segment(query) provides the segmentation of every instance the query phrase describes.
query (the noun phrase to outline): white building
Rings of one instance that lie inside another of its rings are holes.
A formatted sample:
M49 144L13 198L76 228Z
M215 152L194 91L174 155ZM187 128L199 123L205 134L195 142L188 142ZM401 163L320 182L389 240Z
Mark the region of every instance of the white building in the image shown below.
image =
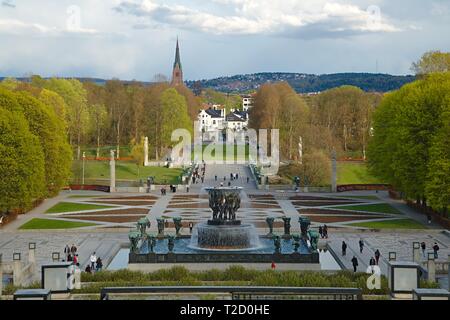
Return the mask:
M233 130L235 132L239 132L247 128L249 120L248 113L247 111L236 110L232 110L229 114L225 115L225 109L219 109L219 105L214 105L208 109L200 110L198 117L198 129L201 133L204 141L216 141L217 139L222 140L224 131L227 129Z
M245 95L247 96L242 96L242 110L247 112L253 105L253 97L249 95Z

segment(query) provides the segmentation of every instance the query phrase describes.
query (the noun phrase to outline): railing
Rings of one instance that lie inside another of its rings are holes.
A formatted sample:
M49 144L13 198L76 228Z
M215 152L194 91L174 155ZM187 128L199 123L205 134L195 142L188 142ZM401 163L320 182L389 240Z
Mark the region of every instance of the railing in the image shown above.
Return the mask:
M362 300L362 290L358 288L313 288L291 287L253 287L245 286L241 287L231 286L178 286L164 287L166 286L156 287L151 286L149 287L108 287L101 289L100 300L108 300L111 294L178 294L182 293L191 294L206 294L214 293L221 294L225 293L230 294L233 300L250 300L273 299L308 299L319 300L323 299L330 300Z

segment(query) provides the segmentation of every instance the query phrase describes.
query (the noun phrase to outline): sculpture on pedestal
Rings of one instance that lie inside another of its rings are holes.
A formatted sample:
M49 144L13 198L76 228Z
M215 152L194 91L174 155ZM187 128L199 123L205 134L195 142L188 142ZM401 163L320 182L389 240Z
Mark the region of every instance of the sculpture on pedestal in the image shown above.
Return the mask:
M273 228L274 220L276 220L272 217L267 217L266 220L267 225L268 223L269 231L269 235L272 235L273 233Z
M173 252L174 247L175 245L174 240L175 242L175 237L173 236L168 236L168 248L169 252Z
M140 231L142 238L145 234L146 236L146 229L149 228L150 228L151 224L149 220L146 218L142 218L138 220L137 225L137 229Z
M300 236L298 235L293 235L294 247L294 252L298 252L298 248L300 247Z
M174 217L173 220L176 231L176 235L179 235L180 230L182 227L182 218L180 217Z
M135 253L137 253L138 249L138 245L139 241L141 238L141 234L139 231L135 230L130 232L129 232L128 236L130 241L130 252Z
M156 221L157 219L158 236L162 236L164 235L164 231L165 219L161 218L157 218Z
M301 232L301 234L303 238L307 238L308 235L307 234L308 229L311 223L309 219L305 217L300 217L299 220Z
M284 223L284 235L290 235L290 231L291 223L290 225L291 218L289 217L282 217L282 219Z
M274 236L274 253L281 253L281 240L280 236Z

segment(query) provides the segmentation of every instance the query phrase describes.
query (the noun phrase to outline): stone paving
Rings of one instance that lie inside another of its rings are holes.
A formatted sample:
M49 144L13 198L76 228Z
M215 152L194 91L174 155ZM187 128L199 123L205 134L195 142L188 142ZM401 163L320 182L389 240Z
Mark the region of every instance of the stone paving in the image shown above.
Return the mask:
M107 194L95 192L63 192L57 197L45 201L42 205L8 225L0 228L0 251L5 262L11 261L13 251L20 251L25 258L29 241L37 243L36 257L39 264L50 261L52 252L57 251L62 252L65 245L75 243L79 248L81 266L85 265L90 254L94 251L102 258L106 266L120 248L128 243L127 233L130 228L134 228L139 217L147 216L152 223L150 232L156 232L156 218L163 216L169 219L176 216L181 216L186 224L191 221L195 223L208 219L211 215L205 187L219 186L222 181L226 187L230 179L230 173L238 173L239 179L231 181L231 185L243 188L241 208L238 212L239 219L254 223L260 234L266 234L268 230L265 221L267 216L281 217L286 216L291 217L292 233L299 233L298 218L300 214L308 216L312 221L312 228L316 228L325 222L329 227L330 238L321 242L327 242L346 268L351 268L350 260L355 254L360 262L359 271L365 271L369 260L375 250L380 249L382 256L381 268L384 273L386 269L385 259L390 251L397 251L397 260L412 260L412 242L425 240L429 249L436 240L441 248L440 257L445 260L450 252L450 238L442 233L439 226L434 223L427 225L425 217L399 201L390 199L386 192L350 192L337 194L306 194L293 192L257 190L248 168L242 165L207 165L204 182L191 185L189 192L168 193L162 197L158 189L150 194ZM426 229L414 231L396 231L370 232L364 228L349 226L356 222L391 220L409 218L426 225ZM96 222L96 226L67 230L18 231L19 226L33 218L41 218L74 221ZM56 204L61 201L80 203L104 204L115 208L48 214L43 213ZM346 210L345 207L357 204L377 204L388 203L398 210L401 214L367 212ZM342 239L349 245L346 257L340 257ZM362 237L366 245L362 254L359 253L358 240ZM283 228L280 218L275 225L275 231L281 233ZM370 196L370 199L351 198L355 196ZM83 194L87 197L75 198L70 196ZM189 229L184 227L182 233L189 234ZM174 231L170 225L169 232Z

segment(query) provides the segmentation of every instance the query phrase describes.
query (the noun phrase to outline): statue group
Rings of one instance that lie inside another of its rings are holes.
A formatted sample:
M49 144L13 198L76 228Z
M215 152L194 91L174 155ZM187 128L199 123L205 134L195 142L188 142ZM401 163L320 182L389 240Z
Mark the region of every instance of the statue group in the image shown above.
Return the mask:
M209 189L209 205L213 213L213 220L236 220L236 213L240 206L241 201L239 193L239 189L231 189L216 188L212 189Z

